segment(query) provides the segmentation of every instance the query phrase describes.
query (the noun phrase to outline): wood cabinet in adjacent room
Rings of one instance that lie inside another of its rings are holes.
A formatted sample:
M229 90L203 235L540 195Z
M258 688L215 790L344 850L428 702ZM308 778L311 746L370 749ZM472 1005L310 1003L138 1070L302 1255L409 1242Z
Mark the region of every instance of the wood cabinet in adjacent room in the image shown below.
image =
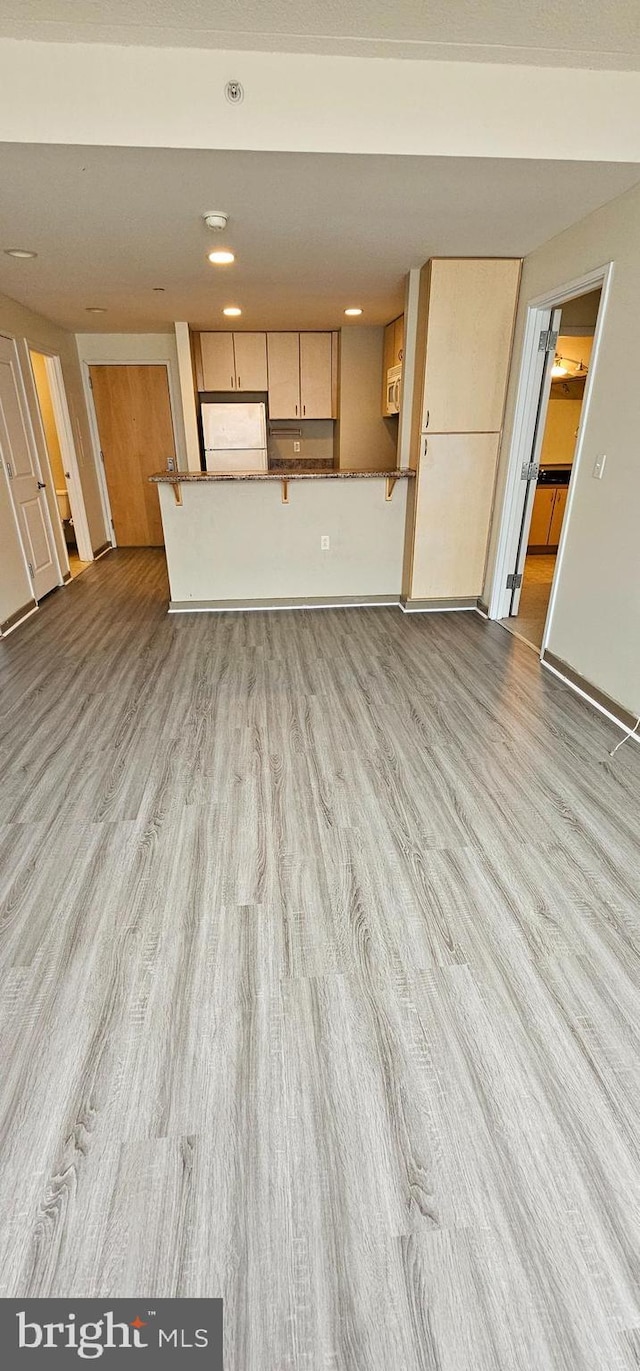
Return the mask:
M568 485L539 485L536 489L528 538L528 546L529 550L555 551L558 547L566 506L568 491Z

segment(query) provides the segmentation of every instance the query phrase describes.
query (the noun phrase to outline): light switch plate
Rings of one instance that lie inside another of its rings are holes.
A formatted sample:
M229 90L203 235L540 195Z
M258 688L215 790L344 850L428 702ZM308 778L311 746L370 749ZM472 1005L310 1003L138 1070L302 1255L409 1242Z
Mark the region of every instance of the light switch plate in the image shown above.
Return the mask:
M606 462L606 454L602 454L597 457L592 474L594 479L602 479Z

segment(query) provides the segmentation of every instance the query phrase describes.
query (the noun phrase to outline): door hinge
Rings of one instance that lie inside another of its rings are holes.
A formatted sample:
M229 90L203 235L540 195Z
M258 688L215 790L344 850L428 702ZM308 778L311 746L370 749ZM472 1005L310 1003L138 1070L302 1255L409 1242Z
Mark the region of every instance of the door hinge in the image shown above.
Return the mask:
M507 576L506 588L510 590L516 590L521 588L523 578L521 573L514 573Z
M104 453L101 448L100 451L100 457L103 464L104 464L105 460L104 455Z
M28 560L27 564L30 576L33 581L34 578L34 571L32 563Z
M93 383L92 378L90 372L89 375L88 379L89 383L89 386L92 391L93 389Z
M521 480L526 481L537 480L539 473L539 464L535 462L524 463L521 470Z
M541 331L539 338L539 350L548 353L555 349L558 339L558 332L549 329Z
M13 472L11 463L9 461L5 461L5 465L7 474L10 479L13 479Z
M115 531L115 526L113 518L112 517L110 521L112 529Z

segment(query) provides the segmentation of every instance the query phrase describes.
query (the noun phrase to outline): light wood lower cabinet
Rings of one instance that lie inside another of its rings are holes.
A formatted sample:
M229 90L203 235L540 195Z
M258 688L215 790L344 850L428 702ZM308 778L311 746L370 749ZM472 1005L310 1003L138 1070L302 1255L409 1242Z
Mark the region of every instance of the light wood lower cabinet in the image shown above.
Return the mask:
M559 543L563 520L565 514L568 491L568 486L556 488L556 492L550 528L550 544L557 547Z
M412 600L476 598L482 591L500 434L496 433L440 434L424 439L416 480L412 557L404 593Z

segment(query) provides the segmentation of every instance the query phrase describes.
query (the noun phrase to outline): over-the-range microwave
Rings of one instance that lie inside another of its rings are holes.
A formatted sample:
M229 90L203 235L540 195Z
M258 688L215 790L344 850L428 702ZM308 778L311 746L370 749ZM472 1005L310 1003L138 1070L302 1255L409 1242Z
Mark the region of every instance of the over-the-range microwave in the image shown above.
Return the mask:
M397 365L388 369L387 373L386 390L386 415L399 414L400 408L402 365Z

